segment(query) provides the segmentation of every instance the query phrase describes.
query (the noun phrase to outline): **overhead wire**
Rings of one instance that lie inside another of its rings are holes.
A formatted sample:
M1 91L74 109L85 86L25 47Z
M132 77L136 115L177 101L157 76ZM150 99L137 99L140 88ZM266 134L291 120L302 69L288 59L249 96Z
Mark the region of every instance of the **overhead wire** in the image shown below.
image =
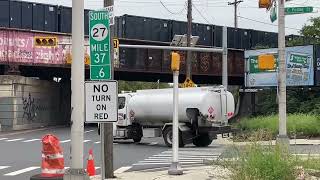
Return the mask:
M178 12L173 12L168 8L166 6L162 1L160 1L161 5L171 14L176 15L184 13L183 12L186 8L186 3L184 6L182 10Z
M192 5L199 14L208 24L213 24L211 23L210 22L201 12L202 11L198 11L200 10L193 4Z
M255 22L264 24L272 26L277 26L275 27L279 26L277 24L273 24L261 21L254 19L249 18L241 16L238 16L239 18L244 19ZM289 29L301 31L301 29L291 27L287 27L287 26L284 28Z

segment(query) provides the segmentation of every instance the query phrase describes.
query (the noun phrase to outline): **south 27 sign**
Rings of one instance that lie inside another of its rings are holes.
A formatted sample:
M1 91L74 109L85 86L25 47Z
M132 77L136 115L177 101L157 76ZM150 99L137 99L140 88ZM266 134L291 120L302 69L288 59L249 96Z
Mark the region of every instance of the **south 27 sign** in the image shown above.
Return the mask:
M115 81L91 81L85 83L86 101L85 110L86 108L86 122L116 122L118 117L118 95L117 82Z

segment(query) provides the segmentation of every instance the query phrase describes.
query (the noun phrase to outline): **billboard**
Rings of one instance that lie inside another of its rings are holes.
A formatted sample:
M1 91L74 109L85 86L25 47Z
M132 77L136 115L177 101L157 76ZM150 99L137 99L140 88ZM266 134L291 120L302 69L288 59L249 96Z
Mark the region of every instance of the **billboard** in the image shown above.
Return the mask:
M272 49L251 50L245 51L246 66L245 73L245 83L246 87L276 86L278 85L278 51L276 47ZM310 46L306 46L286 47L286 57L287 79L287 86L314 86L314 66L313 47L311 44ZM258 56L263 54L273 54L276 59L275 70L258 70Z

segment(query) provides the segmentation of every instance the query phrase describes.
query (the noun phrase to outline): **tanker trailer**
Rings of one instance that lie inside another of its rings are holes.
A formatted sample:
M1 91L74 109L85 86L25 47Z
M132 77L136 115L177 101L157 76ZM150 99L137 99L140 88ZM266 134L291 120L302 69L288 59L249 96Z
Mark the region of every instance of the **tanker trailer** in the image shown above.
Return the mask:
M231 131L228 121L234 114L234 100L233 95L229 92L224 90L222 86L217 87L179 88L179 106L178 110L179 116L179 146L181 147L187 144L192 143L198 147L202 147L210 145L217 134L228 133ZM170 147L172 144L172 130L173 108L173 89L162 89L140 90L134 93L119 94L119 108L118 121L115 126L114 135L114 139L132 139L136 142L140 142L142 137L157 137L162 136L166 145Z

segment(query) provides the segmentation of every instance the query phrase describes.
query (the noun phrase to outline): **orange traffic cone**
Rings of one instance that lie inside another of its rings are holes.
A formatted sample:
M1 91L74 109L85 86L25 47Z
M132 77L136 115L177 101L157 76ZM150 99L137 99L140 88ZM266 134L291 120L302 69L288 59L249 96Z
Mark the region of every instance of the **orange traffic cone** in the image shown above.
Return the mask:
M94 176L96 175L94 161L92 148L91 150L90 148L89 153L89 157L87 161L87 172L89 176Z

